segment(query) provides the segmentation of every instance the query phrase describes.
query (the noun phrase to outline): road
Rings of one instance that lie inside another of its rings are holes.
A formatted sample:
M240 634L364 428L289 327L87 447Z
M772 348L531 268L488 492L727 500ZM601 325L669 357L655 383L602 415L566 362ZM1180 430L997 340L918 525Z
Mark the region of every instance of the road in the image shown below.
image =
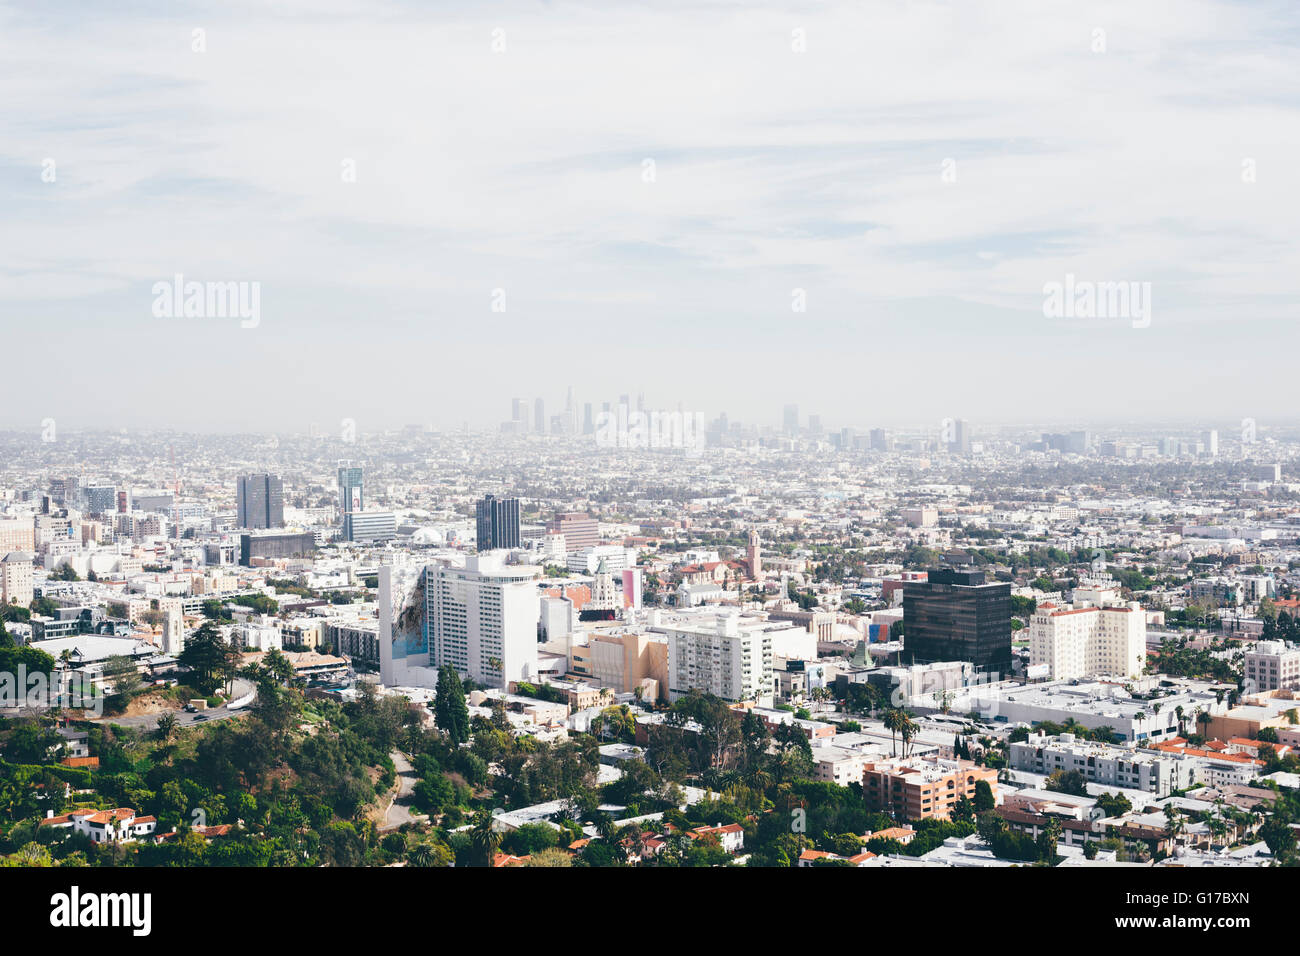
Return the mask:
M246 707L232 711L223 706L193 713L188 713L180 709L136 716L100 717L94 722L151 730L156 729L159 719L163 713L174 713L178 720L178 727L188 727L236 717L248 712ZM250 682L237 678L233 685L233 699L237 700L253 691L254 685Z
M390 755L397 771L397 791L385 814L384 824L380 827L380 832L396 829L404 824L428 821L426 815L411 812L411 795L419 778L406 756L398 751L393 751Z

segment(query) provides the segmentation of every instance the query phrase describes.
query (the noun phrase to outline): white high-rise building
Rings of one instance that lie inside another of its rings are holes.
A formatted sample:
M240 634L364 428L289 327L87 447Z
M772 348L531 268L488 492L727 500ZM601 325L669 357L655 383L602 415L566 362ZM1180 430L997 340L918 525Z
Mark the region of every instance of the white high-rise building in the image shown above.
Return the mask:
M1073 604L1044 603L1035 610L1030 622L1030 666L1047 665L1049 679L1058 680L1102 676L1129 677L1140 676L1146 664L1146 616L1139 603L1122 601L1117 590L1103 581L1087 581L1073 592Z
M464 568L431 564L425 571L426 633L431 667L449 665L483 686L503 687L513 682L538 678L537 633L541 600L535 582L541 571L537 566L504 564L500 552L467 556Z
M763 622L743 626L736 611L651 626L653 632L664 634L668 642L668 675L670 700L675 700L693 690L712 694L725 700L735 702L760 698L772 694L772 632Z

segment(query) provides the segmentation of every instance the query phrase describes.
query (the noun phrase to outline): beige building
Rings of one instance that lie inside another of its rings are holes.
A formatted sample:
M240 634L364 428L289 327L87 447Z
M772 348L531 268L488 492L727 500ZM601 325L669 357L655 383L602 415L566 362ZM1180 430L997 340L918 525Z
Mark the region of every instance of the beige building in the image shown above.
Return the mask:
M7 553L11 551L20 551L31 552L35 551L35 538L34 523L31 517L7 519L0 517L0 553Z
M13 551L6 554L0 561L0 604L15 604L25 608L31 604L34 598L33 581L33 556L29 553L21 551Z
M1146 618L1140 604L1120 601L1116 591L1076 589L1074 605L1044 603L1036 609L1030 620L1030 666L1047 666L1049 680L1064 680L1100 676L1133 677L1142 675L1146 662Z
M632 693L638 685L644 687L643 696L645 700L666 699L668 660L667 642L650 634L618 631L596 631L588 635L586 644L570 640L569 667L571 672L581 675L602 686L612 688L619 693Z

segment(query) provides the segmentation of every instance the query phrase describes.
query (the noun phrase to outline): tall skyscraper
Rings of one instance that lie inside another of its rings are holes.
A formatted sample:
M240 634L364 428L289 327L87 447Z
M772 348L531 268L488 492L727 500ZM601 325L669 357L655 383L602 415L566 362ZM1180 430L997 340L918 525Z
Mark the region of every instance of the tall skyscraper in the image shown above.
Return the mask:
M969 661L979 670L1010 674L1012 660L1010 583L986 583L984 572L944 568L929 571L927 581L908 581L904 583L904 658L914 663L949 661Z
M364 510L363 477L363 468L348 461L340 461L338 465L337 478L338 482L340 515L344 515Z
M583 417L583 435L589 435L594 434L595 428L592 403L585 403Z
M279 528L284 526L284 510L283 485L280 477L268 474L255 474L241 477L237 481L237 523L239 527L251 529Z
M954 454L967 455L971 450L971 434L970 425L966 420L958 419L953 422L953 437L949 444L949 451Z
M1216 457L1218 453L1218 430L1208 430L1201 433L1202 441L1206 454L1211 457Z
M481 552L498 549L515 548L520 547L520 531L519 502L517 498L497 498L491 494L476 503L476 521L477 549Z
M783 427L785 434L790 435L798 434L799 428L799 410L797 405L793 404L789 404L784 407L783 422Z

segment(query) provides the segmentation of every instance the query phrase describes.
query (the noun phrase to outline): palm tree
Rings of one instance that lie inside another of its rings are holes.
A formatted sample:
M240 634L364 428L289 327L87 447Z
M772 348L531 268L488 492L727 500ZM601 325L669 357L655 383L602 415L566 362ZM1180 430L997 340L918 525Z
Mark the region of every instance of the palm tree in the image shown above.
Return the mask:
M905 711L903 712L903 720L900 726L899 730L903 746L903 757L906 758L910 749L912 739L919 731L919 725L912 719L910 714Z
M474 819L474 827L470 834L471 844L475 850L482 854L486 866L493 867L495 853L502 840L502 835L495 827L495 821L492 815L487 809L478 811Z
M172 735L175 731L179 723L175 714L171 712L166 712L159 717L156 728L160 739L165 743L169 741Z
M903 710L895 708L886 711L882 719L884 724L891 732L891 756L896 756L896 734L901 731L904 725L909 719Z
M411 865L417 867L433 867L436 857L433 847L428 843L417 843L410 851L408 855L408 860Z

